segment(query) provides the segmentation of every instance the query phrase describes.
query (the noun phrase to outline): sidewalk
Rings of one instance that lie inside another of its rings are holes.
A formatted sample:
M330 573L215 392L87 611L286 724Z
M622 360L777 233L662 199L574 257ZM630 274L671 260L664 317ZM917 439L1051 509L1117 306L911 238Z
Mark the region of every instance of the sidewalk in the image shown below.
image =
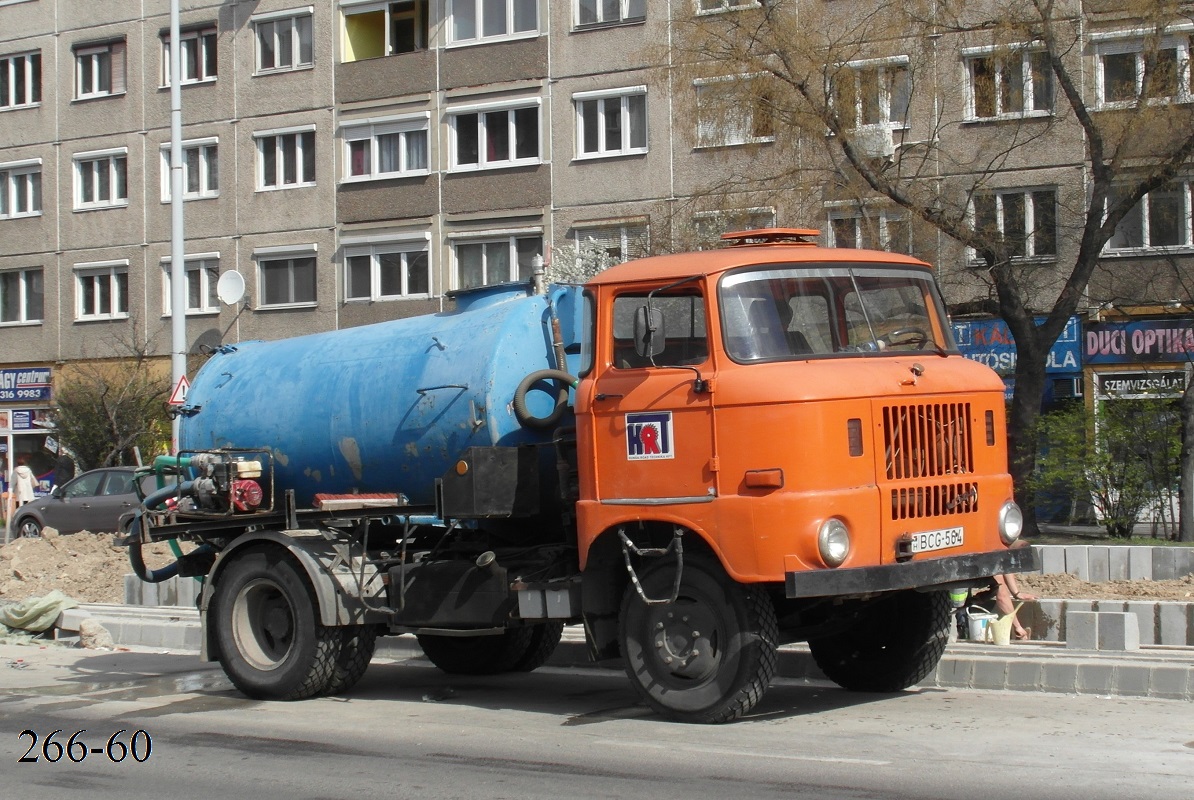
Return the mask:
M921 682L920 686L1159 698L1194 701L1194 647L1143 646L1133 651L1077 650L1056 642L1031 642L1000 646L963 642L949 645L933 676ZM91 604L64 613L64 628L89 615L104 625L118 645L198 653L200 632L197 612L192 609L135 607ZM816 667L805 644L783 646L780 650L778 677L813 682L827 680ZM548 663L560 667L594 666L589 660L581 626L566 627L561 643ZM375 658L398 660L422 658L422 653L413 635L380 638ZM598 666L621 669L620 661L611 661Z

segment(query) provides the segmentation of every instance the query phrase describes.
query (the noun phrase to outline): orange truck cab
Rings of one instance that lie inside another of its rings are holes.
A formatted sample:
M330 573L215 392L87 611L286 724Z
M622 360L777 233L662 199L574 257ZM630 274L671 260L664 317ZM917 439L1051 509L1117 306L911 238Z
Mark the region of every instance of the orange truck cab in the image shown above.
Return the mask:
M586 284L586 332L576 404L580 498L575 509L586 628L595 657L620 653L646 702L675 717L706 722L732 718L752 706L774 671L776 644L805 639L824 674L847 688L872 691L903 689L931 673L943 652L950 615L947 589L985 583L994 574L1032 569L1031 549L1014 549L1022 525L1007 467L1003 383L991 369L959 355L932 271L925 263L893 253L815 247L806 240L817 231L774 229L727 234L728 248L642 259L605 270ZM633 591L613 592L611 576L629 571Z

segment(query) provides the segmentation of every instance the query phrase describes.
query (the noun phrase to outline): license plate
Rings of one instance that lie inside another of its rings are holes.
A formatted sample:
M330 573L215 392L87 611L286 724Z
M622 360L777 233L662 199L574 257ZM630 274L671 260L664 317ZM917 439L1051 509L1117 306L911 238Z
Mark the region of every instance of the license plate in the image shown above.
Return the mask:
M952 548L962 546L964 541L964 529L960 527L945 529L911 534L910 552L914 554Z

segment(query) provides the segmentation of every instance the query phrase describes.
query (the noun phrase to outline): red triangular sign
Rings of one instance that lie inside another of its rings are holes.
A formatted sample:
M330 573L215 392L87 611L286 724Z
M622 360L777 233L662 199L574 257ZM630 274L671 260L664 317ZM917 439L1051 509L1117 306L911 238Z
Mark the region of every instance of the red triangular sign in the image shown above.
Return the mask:
M190 385L189 381L185 375L181 375L168 401L169 405L181 406L185 404Z

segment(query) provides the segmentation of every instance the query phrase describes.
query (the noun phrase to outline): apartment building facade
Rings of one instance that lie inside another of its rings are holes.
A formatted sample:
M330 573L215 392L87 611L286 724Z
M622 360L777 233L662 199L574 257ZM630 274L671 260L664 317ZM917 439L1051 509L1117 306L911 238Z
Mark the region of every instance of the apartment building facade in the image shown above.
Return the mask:
M678 20L730 21L754 0L320 0L180 0L189 349L352 326L449 308L451 290L527 278L538 256L550 262L592 248L612 260L701 243L727 227L780 225L818 227L828 245L882 247L914 253L938 265L952 303L989 293L967 248L924 229L893 205L842 190L813 145L779 146L785 135L764 107L718 103L734 85L727 74L694 78L669 68ZM70 362L125 357L135 347L166 360L169 349L169 0L0 0L0 336L1 407L22 414L2 433L10 453L52 405L52 384ZM1014 65L997 60L979 32L934 38L933 80L908 77L928 44L913 30L855 57L857 125L875 128L877 155L940 136L965 137L975 152L998 151L1011 124L1050 126L1059 93L1029 46ZM1022 258L1040 266L1042 304L1048 301L1073 241L1056 233L1067 212L1084 208L1084 140L1076 127L1059 125L1045 147L1016 150L969 208L1023 243ZM1107 265L1092 284L1090 307L1131 297L1188 320L1192 298L1172 264L1194 255L1191 182L1185 178L1145 201L1108 250ZM1142 73L1140 35L1126 15L1102 14L1076 54L1095 102L1114 107L1125 80ZM1189 31L1179 26L1171 34L1181 102L1189 100ZM743 177L785 167L819 177L802 185L759 186ZM234 268L244 276L248 294L230 306L216 297L217 277ZM1133 288L1147 272L1148 298ZM958 110L942 125L941 108Z

